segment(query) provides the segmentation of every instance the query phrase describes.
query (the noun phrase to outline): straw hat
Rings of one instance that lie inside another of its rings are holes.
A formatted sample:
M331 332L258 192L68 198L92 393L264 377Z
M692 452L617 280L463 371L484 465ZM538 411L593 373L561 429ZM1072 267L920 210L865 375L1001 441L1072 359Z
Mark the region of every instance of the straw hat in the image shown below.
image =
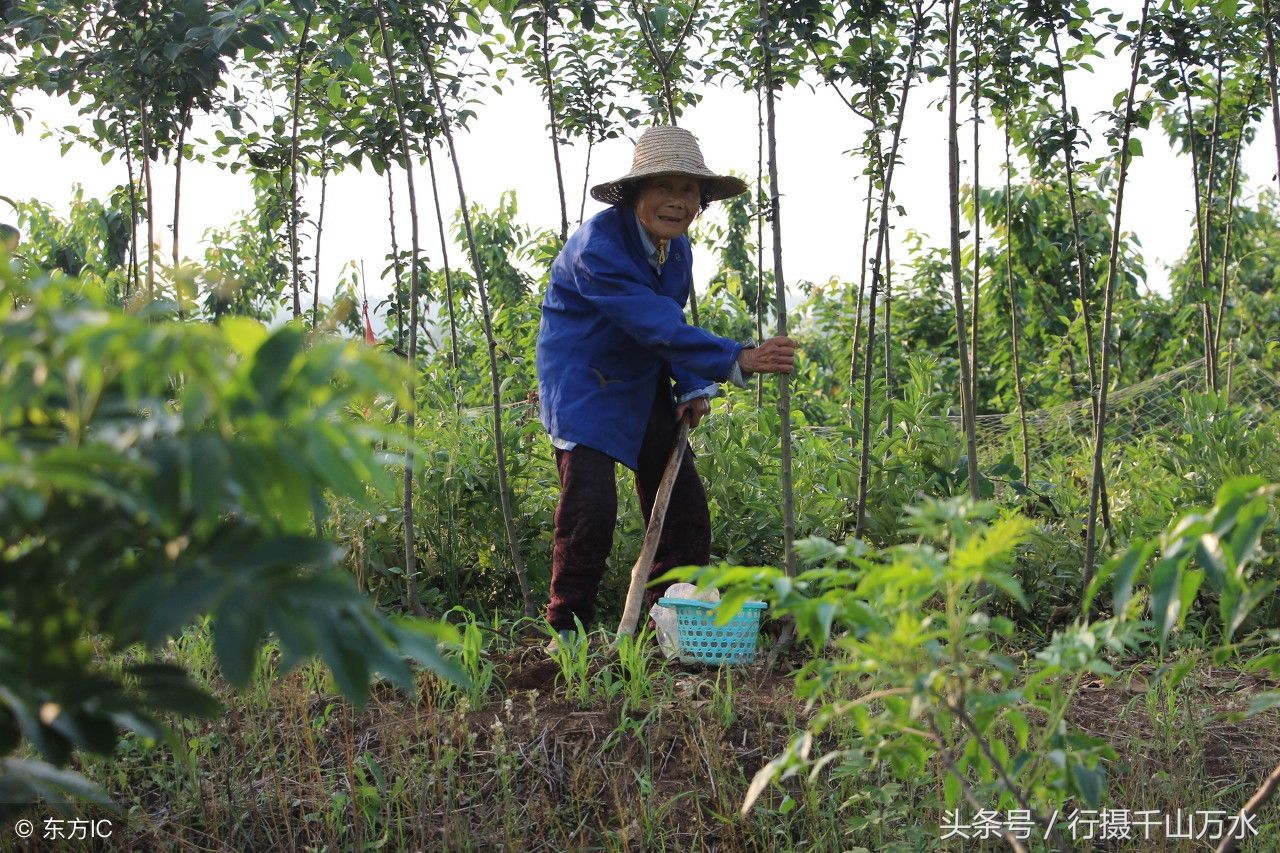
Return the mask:
M728 198L747 191L747 184L737 177L717 175L706 166L696 138L691 132L675 126L654 126L645 130L636 144L631 171L618 179L593 186L591 190L592 198L613 206L623 200L623 189L628 183L656 175L687 175L700 180L704 194L715 200Z

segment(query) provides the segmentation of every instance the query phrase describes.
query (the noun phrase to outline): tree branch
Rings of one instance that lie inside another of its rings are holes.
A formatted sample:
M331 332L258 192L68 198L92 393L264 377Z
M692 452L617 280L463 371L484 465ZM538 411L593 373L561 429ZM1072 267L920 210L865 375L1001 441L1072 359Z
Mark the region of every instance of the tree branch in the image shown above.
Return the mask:
M1280 786L1280 765L1276 766L1261 786L1249 800L1239 814L1244 819L1252 816L1273 797L1276 791ZM1232 837L1222 839L1215 853L1234 853L1238 848L1240 839Z

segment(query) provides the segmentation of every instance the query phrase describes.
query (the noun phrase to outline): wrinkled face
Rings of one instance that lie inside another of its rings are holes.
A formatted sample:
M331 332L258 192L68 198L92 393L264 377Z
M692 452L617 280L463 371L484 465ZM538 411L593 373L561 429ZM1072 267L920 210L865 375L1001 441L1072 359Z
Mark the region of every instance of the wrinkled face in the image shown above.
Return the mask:
M678 175L662 175L646 180L641 187L635 201L635 208L642 225L653 240L670 240L684 234L700 210L701 184L696 178Z

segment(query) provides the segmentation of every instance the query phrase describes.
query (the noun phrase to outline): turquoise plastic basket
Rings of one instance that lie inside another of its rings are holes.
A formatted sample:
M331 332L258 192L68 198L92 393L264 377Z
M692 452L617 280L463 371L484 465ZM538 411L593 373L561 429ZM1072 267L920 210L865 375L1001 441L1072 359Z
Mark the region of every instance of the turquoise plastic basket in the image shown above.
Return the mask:
M678 657L684 663L727 664L746 664L754 661L761 614L767 606L765 602L749 601L743 604L742 608L727 624L720 626L714 624L718 604L691 599L662 597L657 601L660 605L671 608L676 612Z

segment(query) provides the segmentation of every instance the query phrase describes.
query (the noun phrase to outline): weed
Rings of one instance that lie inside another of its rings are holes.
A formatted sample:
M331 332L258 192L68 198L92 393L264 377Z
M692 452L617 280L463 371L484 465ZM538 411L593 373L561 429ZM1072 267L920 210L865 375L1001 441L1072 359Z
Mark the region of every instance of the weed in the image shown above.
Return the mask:
M662 673L650 673L650 662L654 654L653 634L645 625L636 635L621 635L613 651L612 661L601 669L597 678L604 696L611 698L621 693L625 707L636 709L651 704L654 698L654 681L662 679Z
M737 719L733 681L733 668L725 666L719 669L717 673L711 703L713 715L722 728L727 729Z
M576 630L566 639L548 625L546 629L549 637L555 641L551 654L559 669L556 681L563 689L566 696L580 707L586 707L590 702L592 681L590 674L590 662L591 658L590 639L581 621L575 616Z
M494 665L486 654L485 633L475 616L463 608L455 607L447 615L457 612L462 614L464 620L462 625L461 640L457 647L458 652L457 661L466 675L469 682L463 687L453 687L457 694L465 697L469 705L473 707L480 705L491 688L494 678Z

